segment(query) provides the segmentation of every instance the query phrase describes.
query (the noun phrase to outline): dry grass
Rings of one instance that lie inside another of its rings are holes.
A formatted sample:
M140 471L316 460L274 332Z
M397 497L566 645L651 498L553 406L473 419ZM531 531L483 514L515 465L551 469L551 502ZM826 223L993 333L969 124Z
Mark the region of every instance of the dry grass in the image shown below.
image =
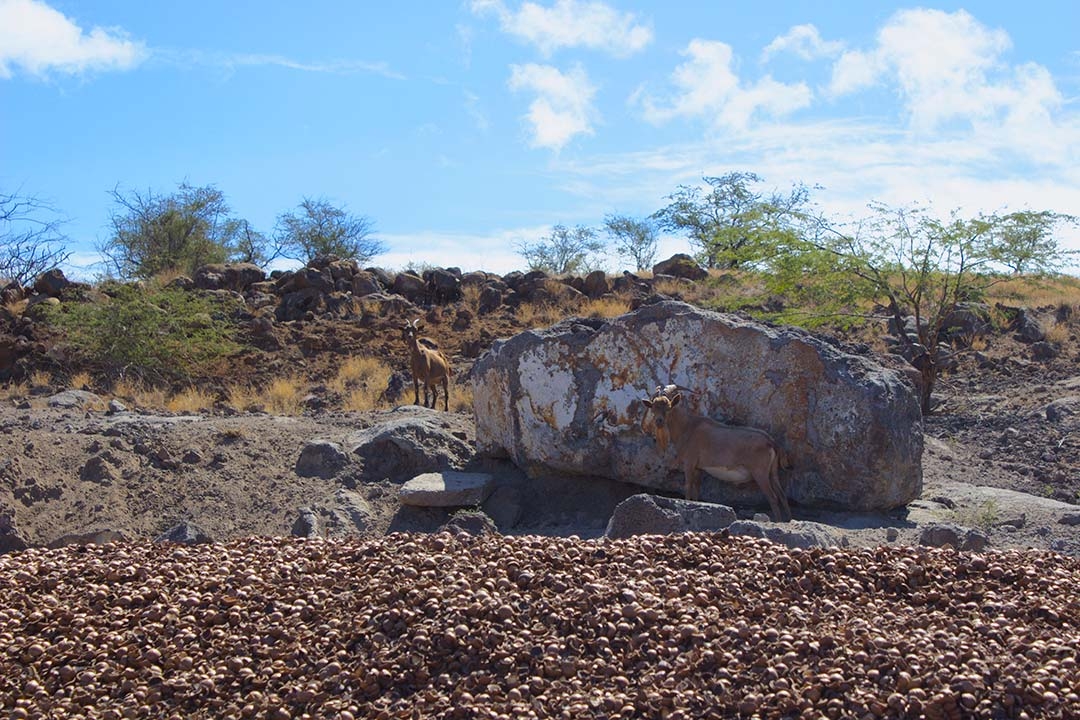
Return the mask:
M69 381L69 385L71 388L83 390L90 390L93 386L93 379L89 372L81 371L72 376Z
M630 307L628 302L625 298L617 297L602 297L587 301L580 310L580 314L585 317L606 319L618 316L629 312Z
M520 324L527 328L547 327L560 321L569 314L563 309L546 303L523 303L516 308L516 318Z
M477 314L479 307L479 301L482 290L482 286L475 284L462 285L462 299L467 308Z
M52 385L53 378L50 372L42 370L35 370L30 376L29 381L30 387L47 387Z
M229 405L241 411L252 411L260 408L262 404L263 394L259 389L247 384L236 383L227 387L226 392L226 400Z
M360 412L374 409L379 405L393 370L385 363L377 358L366 356L355 356L349 358L338 370L337 374L328 384L329 388L343 396L342 410Z
M215 400L214 396L207 392L195 387L189 387L168 399L166 406L171 412L193 413L209 409L213 407Z
M466 383L455 386L451 386L450 397L449 410L456 413L458 412L472 414L474 394L472 383Z
M11 383L7 385L0 387L0 399L9 400L21 400L28 397L30 388L27 383Z
M1080 278L1069 276L1041 277L1031 276L1016 276L1005 279L988 289L987 298L990 303L999 302L1010 305L1018 304L1033 308L1068 305L1074 307L1080 306Z
M302 399L306 390L305 379L299 376L291 376L274 379L266 389L264 394L265 400L265 410L271 414L282 415L300 415L302 410Z
M169 398L165 390L145 384L139 381L126 378L116 381L113 387L112 396L138 407L150 409L168 409Z
M1061 322L1055 322L1046 329L1045 334L1045 339L1050 342L1060 345L1062 345L1069 340L1071 333L1069 326L1065 323Z
M9 312L12 317L21 317L28 305L29 301L28 299L24 299L7 303L5 303L3 307L8 314Z

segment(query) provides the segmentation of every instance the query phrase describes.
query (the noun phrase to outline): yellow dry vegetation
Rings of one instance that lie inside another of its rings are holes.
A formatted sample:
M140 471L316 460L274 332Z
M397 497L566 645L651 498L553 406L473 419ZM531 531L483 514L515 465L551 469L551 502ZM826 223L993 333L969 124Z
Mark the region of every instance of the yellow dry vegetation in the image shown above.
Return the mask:
M265 390L265 410L272 414L289 416L301 414L302 405L301 401L306 390L304 379L299 376L288 376L274 379Z
M193 413L212 408L215 400L212 394L196 387L188 387L169 398L165 408L172 412L185 413Z
M330 389L342 395L342 409L348 411L365 411L373 409L378 406L393 370L385 362L378 358L367 356L354 356L347 359L339 368L335 376L328 384Z

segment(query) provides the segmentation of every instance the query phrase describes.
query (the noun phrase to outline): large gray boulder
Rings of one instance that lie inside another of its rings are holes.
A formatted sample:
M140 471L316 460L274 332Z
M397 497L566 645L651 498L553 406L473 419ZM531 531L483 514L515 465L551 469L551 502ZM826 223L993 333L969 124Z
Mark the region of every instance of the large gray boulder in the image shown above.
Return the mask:
M598 476L681 493L683 476L674 470L673 449L660 453L653 438L640 430L645 408L639 400L659 384L675 383L698 391L688 402L699 412L732 424L753 426L768 431L785 451L793 468L780 473L792 499L800 504L854 510L880 510L901 506L918 497L922 487L922 424L918 397L908 381L868 357L848 353L822 339L797 329L768 327L734 316L714 313L676 302L661 302L608 321L571 319L545 331L529 331L495 344L473 367L477 446L479 453L510 458L531 476L555 473ZM703 484L703 499L734 504L761 501L760 492L738 493L708 477Z

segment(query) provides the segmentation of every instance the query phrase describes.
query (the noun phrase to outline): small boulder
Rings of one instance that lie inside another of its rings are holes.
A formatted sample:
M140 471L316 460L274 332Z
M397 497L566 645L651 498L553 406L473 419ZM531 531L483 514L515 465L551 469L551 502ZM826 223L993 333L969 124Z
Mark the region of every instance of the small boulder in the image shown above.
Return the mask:
M154 543L161 543L170 542L188 545L203 544L213 542L211 536L201 528L192 522L188 521L182 521L160 535L154 539Z
M47 400L47 405L54 408L88 410L101 408L105 404L102 398L98 395L89 391L75 390L66 390L51 396Z
M300 508L298 516L291 529L291 535L295 537L314 538L321 536L321 523L317 514L309 507Z
M485 502L493 490L494 479L492 475L485 473L471 473L452 471L422 473L405 483L399 490L399 500L405 505L424 507L454 507L477 506Z
M616 506L606 528L605 536L613 539L645 534L670 534L684 532L718 531L734 523L737 516L732 508L722 505L671 498L642 493L628 498Z
M702 280L708 276L708 272L703 268L690 256L684 253L677 253L671 257L654 265L653 270L653 275L667 275L684 278L694 281Z
M327 479L332 477L348 464L349 457L338 444L327 440L314 440L307 443L302 450L295 467L296 474L305 477L316 477Z
M989 545L989 538L981 531L952 524L944 523L925 526L920 533L918 543L922 545L933 547L941 547L950 546L959 550L980 552Z
M35 282L33 288L36 293L56 298L60 297L63 292L71 283L59 268L55 268L40 275Z

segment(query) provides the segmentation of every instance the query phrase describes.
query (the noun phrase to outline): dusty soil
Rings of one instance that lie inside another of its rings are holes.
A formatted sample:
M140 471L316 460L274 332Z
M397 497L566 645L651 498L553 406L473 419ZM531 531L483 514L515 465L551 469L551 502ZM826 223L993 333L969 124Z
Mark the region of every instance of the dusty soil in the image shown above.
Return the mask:
M395 530L433 530L447 520L447 512L400 508L396 487L408 477L365 477L348 469L330 478L301 476L295 468L302 449L313 440L330 440L347 449L353 435L404 412L439 413L409 407L411 388L397 400L398 409L346 414L313 409L296 418L222 409L186 416L48 407L47 397L64 389L54 386L0 407L0 514L13 515L16 532L33 546L96 538L153 538L182 521L192 522L218 541L253 535L288 535L305 508L318 517L323 535L380 534ZM1034 547L1080 556L1080 404L1067 400L1080 396L1080 354L1075 333L1057 358L1036 362L1027 345L1004 333L992 338L983 352L961 354L958 367L939 381L936 412L925 420L924 491L919 501L886 515L850 515L793 507L796 519L822 522L842 529L851 544L862 545L915 543L926 524L944 521L980 530L995 547ZM641 489L612 482L562 478L530 482L514 467L477 458L472 467L495 473L501 491L494 513L503 533L593 537L601 536L614 505ZM334 362L359 348L392 359L404 356L395 317L366 327L340 322L283 323L239 358L235 370L255 377L302 365L311 376L327 375ZM494 314L485 323L473 322L465 333L445 333L460 381L473 360L495 337L515 332L511 314ZM453 425L472 442L472 418L465 413L451 413ZM455 315L450 310L429 311L436 332Z

